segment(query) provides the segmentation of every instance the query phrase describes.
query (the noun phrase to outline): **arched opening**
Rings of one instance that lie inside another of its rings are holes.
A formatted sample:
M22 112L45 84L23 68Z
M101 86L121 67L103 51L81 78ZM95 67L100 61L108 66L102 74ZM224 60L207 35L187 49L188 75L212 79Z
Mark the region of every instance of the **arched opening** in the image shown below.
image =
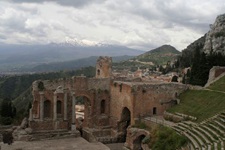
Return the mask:
M97 72L97 75L100 75L100 70L98 68Z
M105 112L105 108L106 110L105 106L106 108L105 100L102 100L101 103L101 108L100 106L101 110L101 114L104 114Z
M83 127L88 127L89 125L88 119L91 117L89 117L91 114L91 105L90 101L87 97L83 96L80 96L76 97L75 111L76 115L76 121L77 119L76 124L77 122L76 127L81 133L81 137L82 135L82 131Z
M130 114L130 110L126 107L124 107L122 111L121 117L121 121L120 121L118 126L120 135L118 140L120 141L118 142L124 142L126 141L127 129L127 128L130 124L131 119Z
M59 100L57 100L57 114L62 114L62 102Z
M146 137L145 135L141 135L137 137L133 142L133 150L143 150L142 144L142 140Z
M50 116L51 112L50 114L51 108L51 102L49 100L45 100L44 103L44 118L50 118Z

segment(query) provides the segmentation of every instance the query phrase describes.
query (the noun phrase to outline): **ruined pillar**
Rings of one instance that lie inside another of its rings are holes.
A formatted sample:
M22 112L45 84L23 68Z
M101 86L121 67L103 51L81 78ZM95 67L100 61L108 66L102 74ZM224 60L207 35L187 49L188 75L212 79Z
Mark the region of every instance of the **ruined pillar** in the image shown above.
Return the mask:
M72 123L71 128L72 132L74 130L76 130L76 126L75 123L76 119L75 108L76 101L75 92L73 92L72 95Z
M40 92L39 95L40 93L40 120L43 121L44 115L44 92Z
M54 92L54 96L53 109L53 120L56 121L57 119L57 94L58 93Z
M29 121L33 121L33 119L32 108L30 108L29 111Z
M64 91L64 120L67 120L67 93L68 92Z

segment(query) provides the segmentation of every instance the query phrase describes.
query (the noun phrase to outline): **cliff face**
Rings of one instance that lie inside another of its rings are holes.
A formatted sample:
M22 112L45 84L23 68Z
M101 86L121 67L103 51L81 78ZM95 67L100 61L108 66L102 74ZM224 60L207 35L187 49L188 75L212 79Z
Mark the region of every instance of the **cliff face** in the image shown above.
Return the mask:
M216 18L215 23L210 26L211 29L210 30L206 35L205 43L204 46L203 50L208 54L211 52L220 53L225 54L225 14L221 14L223 15L220 15Z

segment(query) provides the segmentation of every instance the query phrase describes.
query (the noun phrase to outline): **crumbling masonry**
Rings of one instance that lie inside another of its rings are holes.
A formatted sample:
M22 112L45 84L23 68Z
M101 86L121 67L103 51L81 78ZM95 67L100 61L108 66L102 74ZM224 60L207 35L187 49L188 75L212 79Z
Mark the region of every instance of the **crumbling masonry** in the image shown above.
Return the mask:
M156 82L127 79L117 79L112 76L112 59L109 57L99 57L96 64L96 78L87 78L84 76L77 76L70 79L62 79L51 81L35 81L33 84L33 103L30 111L29 122L30 126L34 131L47 130L59 130L63 129L70 130L76 130L76 125L77 123L75 110L76 98L82 96L85 100L84 120L82 125L83 133L83 137L90 141L96 140L106 142L125 142L127 133L126 128L131 125L134 125L137 120L144 116L162 115L164 111L176 103L176 97L182 92L187 89L186 85L178 83L170 83ZM103 141L103 137L109 137L108 141Z

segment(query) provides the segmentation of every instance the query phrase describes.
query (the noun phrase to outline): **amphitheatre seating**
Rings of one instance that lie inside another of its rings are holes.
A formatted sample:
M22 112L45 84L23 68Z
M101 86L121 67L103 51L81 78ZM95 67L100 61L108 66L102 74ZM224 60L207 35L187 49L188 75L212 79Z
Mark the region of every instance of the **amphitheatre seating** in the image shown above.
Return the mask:
M200 150L224 150L225 148L225 143L224 145L225 139L225 112L222 113L217 115L213 117L206 120L199 124L191 122L192 121L186 121L179 123L175 126L172 127L173 129L179 133L184 135L185 136L190 140L192 147L191 149Z

